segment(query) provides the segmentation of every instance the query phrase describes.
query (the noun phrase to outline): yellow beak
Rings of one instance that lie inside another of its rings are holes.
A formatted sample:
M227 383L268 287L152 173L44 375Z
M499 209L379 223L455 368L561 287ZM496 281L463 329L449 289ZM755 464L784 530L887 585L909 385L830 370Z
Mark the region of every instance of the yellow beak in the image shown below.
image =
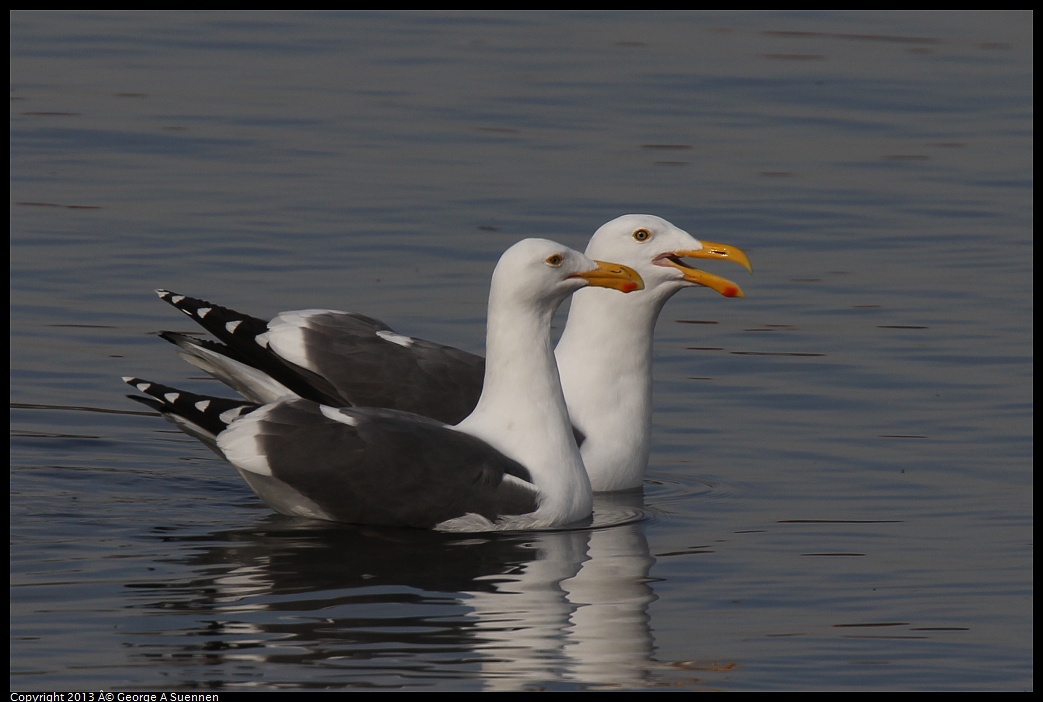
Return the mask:
M589 271L574 274L569 277L585 279L590 286L610 288L627 293L636 291L644 288L644 282L640 275L633 269L624 265L610 262L596 261L597 268Z
M724 278L690 266L680 258L690 258L727 260L743 266L752 274L752 266L748 256L741 249L725 244L703 241L703 249L676 251L659 259L660 265L670 265L681 271L686 281L713 289L725 297L745 297L744 293L736 283Z

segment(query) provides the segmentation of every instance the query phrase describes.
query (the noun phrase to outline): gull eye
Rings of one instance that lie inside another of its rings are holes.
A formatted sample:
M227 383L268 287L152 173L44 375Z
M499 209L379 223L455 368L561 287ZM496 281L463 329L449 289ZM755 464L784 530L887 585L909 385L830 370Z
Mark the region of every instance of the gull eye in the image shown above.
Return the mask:
M562 264L564 259L562 255L558 254L550 255L546 260L547 264L553 267L558 267Z
M649 240L653 237L649 230L642 228L633 231L633 237L636 241L640 242L644 242Z

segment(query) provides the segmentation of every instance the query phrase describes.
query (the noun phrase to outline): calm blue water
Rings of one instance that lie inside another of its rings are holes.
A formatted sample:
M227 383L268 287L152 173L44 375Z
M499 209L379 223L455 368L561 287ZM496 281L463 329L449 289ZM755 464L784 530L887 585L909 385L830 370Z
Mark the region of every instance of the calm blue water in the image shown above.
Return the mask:
M359 689L429 690L632 689L703 690L1032 690L1033 21L1031 12L12 12L11 16L11 156L11 688L16 690ZM214 391L153 332L190 327L150 292L162 286L262 315L317 305L367 312L403 331L481 352L488 276L499 253L518 238L543 235L579 248L600 224L628 211L657 213L698 236L743 247L754 260L753 278L723 269L747 290L741 301L688 290L671 301L658 325L654 451L644 494L597 503L604 528L480 539L321 526L273 515L214 454L124 398L123 374Z

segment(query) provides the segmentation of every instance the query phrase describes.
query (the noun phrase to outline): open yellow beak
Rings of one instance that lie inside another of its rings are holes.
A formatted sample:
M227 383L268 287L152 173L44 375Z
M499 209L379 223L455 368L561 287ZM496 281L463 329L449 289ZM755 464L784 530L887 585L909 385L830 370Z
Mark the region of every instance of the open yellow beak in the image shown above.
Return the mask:
M693 258L731 261L743 266L752 274L752 266L748 257L741 249L725 244L703 241L703 249L676 251L661 257L656 261L660 265L670 265L681 271L686 281L713 289L725 297L745 297L744 293L737 284L727 279L690 266L681 258Z
M636 291L644 288L644 282L640 275L633 269L625 265L609 262L595 261L598 267L590 271L575 274L569 277L585 279L590 286L610 288L627 293Z

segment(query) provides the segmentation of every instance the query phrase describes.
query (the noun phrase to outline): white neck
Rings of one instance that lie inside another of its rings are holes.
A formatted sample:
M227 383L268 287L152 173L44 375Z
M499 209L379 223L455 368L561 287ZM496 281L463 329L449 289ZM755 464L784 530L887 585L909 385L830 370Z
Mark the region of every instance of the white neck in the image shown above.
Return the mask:
M498 294L494 280L489 302L485 377L482 395L475 410L457 426L461 430L480 438L528 468L541 495L540 505L529 526L542 527L559 525L579 520L589 515L592 508L591 488L571 428L551 344L551 319L559 301L537 309L520 303L507 294Z
M561 374L561 382L572 422L585 436L581 451L593 491L598 492L636 488L642 484L649 453L651 422L652 374L651 370L653 334L658 314L674 291L662 286L657 290L645 290L624 296L607 296L600 293L613 292L593 288L581 290L573 296L567 324L555 351Z

